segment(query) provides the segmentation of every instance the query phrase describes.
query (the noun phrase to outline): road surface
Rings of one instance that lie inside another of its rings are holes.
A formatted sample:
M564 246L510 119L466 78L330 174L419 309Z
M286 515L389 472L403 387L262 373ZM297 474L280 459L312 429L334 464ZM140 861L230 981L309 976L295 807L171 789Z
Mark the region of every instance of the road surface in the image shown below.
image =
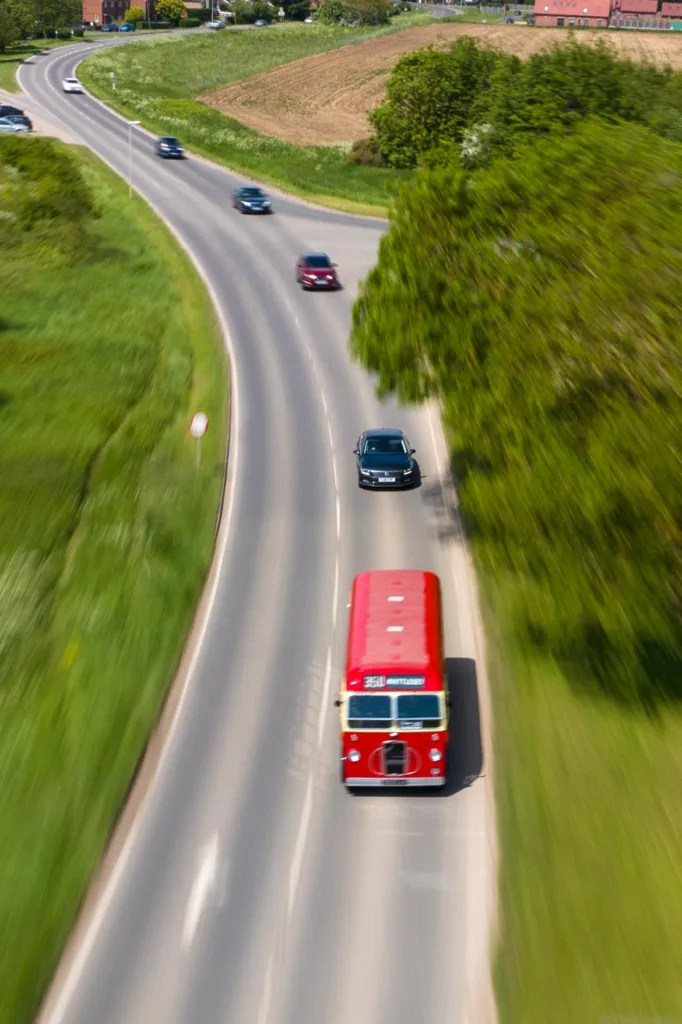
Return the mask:
M151 137L134 129L133 183L174 230L202 268L230 334L235 408L226 511L229 523L218 548L219 569L200 646L166 750L124 853L54 984L40 1019L46 1024L460 1024L485 1024L495 1018L490 999L489 928L493 899L494 839L490 784L483 767L481 722L487 719L478 615L436 418L377 402L370 379L348 359L346 343L357 282L374 263L384 223L327 212L276 194L272 218L243 217L230 208L230 193L240 178L197 158L167 163L154 158ZM349 796L339 782L337 694L343 666L347 603L352 576L360 570L393 567L436 570L444 587L446 651L453 690L453 766L447 793L412 796L400 792ZM60 84L87 51L81 44L38 57L19 72L29 110L62 135L89 146L124 176L128 174L127 125L89 96L62 94ZM352 450L364 427L401 426L416 449L423 479L421 488L405 493L365 493L358 490ZM293 280L296 256L310 249L328 251L337 262L345 290L334 294L303 294Z

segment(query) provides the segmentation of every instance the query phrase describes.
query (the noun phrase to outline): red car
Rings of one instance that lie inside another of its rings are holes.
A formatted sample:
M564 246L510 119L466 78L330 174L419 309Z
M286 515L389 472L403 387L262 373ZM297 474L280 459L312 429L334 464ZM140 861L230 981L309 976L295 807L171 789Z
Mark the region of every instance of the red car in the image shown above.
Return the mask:
M296 280L305 289L329 288L334 289L341 288L336 271L336 266L325 253L308 253L302 255L299 259L296 266Z

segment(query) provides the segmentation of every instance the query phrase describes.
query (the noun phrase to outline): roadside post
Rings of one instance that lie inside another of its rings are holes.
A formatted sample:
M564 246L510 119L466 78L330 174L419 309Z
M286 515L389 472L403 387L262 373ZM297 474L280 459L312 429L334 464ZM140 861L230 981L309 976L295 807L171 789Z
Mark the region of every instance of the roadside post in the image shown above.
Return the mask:
M197 470L201 465L201 447L202 439L206 433L208 425L208 417L203 412L196 412L192 418L190 425L190 433L197 443L196 454L197 452Z
M116 90L115 72L111 71L110 75L112 86L112 90Z
M278 12L278 16L280 20L280 22L284 19L285 15L285 10L281 7L280 7Z

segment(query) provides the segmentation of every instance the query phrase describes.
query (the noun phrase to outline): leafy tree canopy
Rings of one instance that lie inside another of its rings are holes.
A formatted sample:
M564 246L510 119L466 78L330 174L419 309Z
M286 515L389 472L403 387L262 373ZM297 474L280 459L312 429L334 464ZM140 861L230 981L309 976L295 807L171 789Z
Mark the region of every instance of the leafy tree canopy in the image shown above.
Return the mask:
M323 0L317 12L316 20L324 24L340 24L352 26L386 24L389 19L389 12L391 8L390 0Z
M390 229L354 308L350 350L378 378L378 390L410 403L432 396L441 400L456 444L461 503L475 542L490 566L523 582L517 621L555 654L580 664L620 698L654 702L662 692L682 694L682 300L679 285L682 263L682 151L639 125L608 125L589 117L574 133L535 142L473 174L454 165L425 170L399 194Z
M524 61L464 37L447 50L426 49L410 54L396 64L388 80L385 101L370 116L381 150L394 166L413 167L422 161L429 162L431 152L476 140L471 152L489 159L497 152L510 152L523 137L571 128L586 116L598 116L608 121L624 120L650 124L659 133L673 138L682 137L682 75L671 70L619 58L603 40L593 47L572 42L543 51ZM480 143L482 128L488 134L485 146Z
M177 22L186 16L187 12L182 0L157 0L155 8L157 17L163 21Z
M137 7L131 7L127 9L124 15L124 21L127 23L139 23L145 19L145 12L143 8L135 6Z

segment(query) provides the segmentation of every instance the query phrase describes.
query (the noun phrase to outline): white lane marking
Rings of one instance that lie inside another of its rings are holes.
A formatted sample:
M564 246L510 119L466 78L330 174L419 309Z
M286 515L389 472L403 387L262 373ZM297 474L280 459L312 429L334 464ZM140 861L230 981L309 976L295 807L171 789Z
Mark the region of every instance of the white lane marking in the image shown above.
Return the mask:
M263 994L257 1020L257 1024L266 1024L269 1016L271 1003L272 993L273 958L271 954L268 964L265 980Z
M312 775L309 774L301 820L295 848L290 870L289 885L288 917L290 920L299 882L304 850L308 833L312 809L313 781Z
M218 877L218 861L219 843L217 833L212 838L200 852L198 868L188 901L183 927L182 940L182 947L185 951L189 950L194 938L198 924L210 893L215 889Z
M42 1011L38 1018L44 1024L62 1024L87 961L93 949L104 920L118 888L138 837L146 808L160 776L179 724L181 714L191 687L202 650L222 574L222 570L230 539L230 530L235 494L234 482L237 478L240 455L239 435L240 407L238 376L235 371L235 352L225 315L216 291L202 262L154 202L142 195L185 251L204 283L217 315L223 337L229 364L230 410L228 465L225 491L227 498L220 524L205 606L180 694L153 777L142 801L88 925L72 959L52 1010ZM110 161L98 153L99 157L116 173L120 174Z

